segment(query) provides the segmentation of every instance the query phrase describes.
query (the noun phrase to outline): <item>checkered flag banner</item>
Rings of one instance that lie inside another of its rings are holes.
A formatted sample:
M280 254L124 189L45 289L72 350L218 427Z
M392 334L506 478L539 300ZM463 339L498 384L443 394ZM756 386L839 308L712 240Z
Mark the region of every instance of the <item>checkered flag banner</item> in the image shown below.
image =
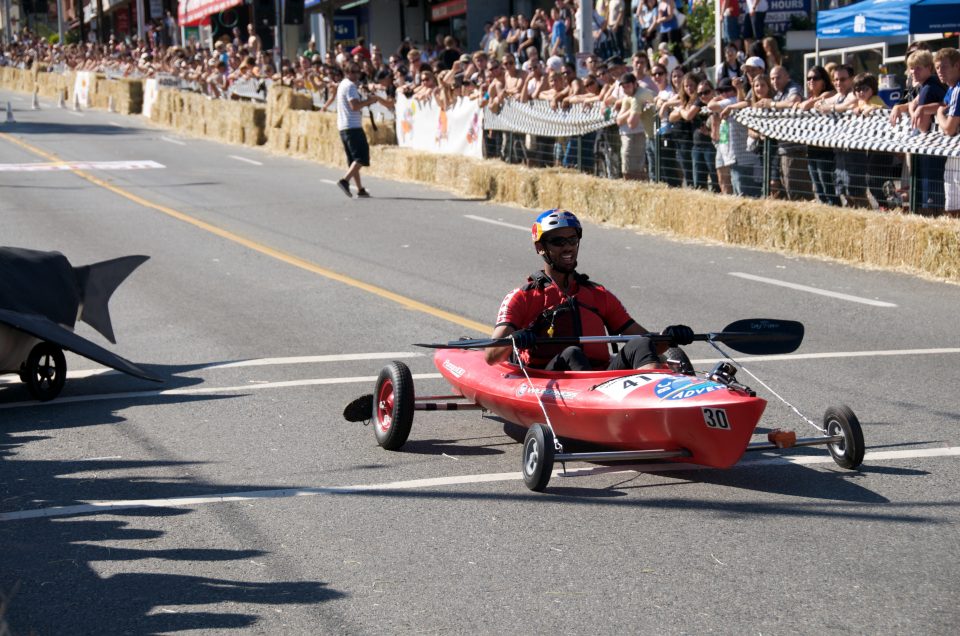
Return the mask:
M611 109L595 105L586 111L580 104L567 109L553 109L548 101L538 100L525 103L513 100L506 100L498 114L488 107L484 109L483 129L551 137L574 137L590 133L615 123Z
M739 123L772 139L815 146L845 150L875 151L955 157L960 157L960 135L948 137L933 128L926 134L911 128L908 117L901 117L896 126L889 123L890 111L883 109L860 115L848 112L842 113L823 113L811 111L754 109L749 107L732 115Z

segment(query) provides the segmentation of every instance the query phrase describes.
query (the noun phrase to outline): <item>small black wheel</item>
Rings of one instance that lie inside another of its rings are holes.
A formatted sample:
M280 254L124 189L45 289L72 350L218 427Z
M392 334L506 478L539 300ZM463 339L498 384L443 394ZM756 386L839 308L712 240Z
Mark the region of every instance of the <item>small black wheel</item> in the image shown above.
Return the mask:
M67 369L66 360L62 349L48 342L40 342L31 350L20 373L31 394L39 401L48 401L54 399L61 391L65 383Z
M663 353L663 359L675 372L687 375L695 375L695 371L691 361L685 352L679 347L670 347Z
M828 444L828 448L834 460L840 467L848 469L855 469L860 466L864 458L865 450L865 445L861 426L856 416L850 408L844 405L826 409L823 421L827 436L842 436L843 440L839 442Z
M408 367L402 362L395 361L382 368L375 387L372 416L375 436L380 446L388 450L397 450L405 443L411 430L414 411L414 388L412 375Z
M536 424L529 429L524 440L522 470L524 482L529 489L539 493L545 489L552 475L555 450L553 433L545 424Z

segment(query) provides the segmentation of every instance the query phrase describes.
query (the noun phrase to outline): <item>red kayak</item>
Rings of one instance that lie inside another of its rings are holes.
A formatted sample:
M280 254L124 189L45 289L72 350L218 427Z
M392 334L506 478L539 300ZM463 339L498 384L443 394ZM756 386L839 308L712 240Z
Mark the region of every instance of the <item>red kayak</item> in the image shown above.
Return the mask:
M529 381L518 365L507 363L490 366L485 363L483 351L440 349L435 354L434 364L454 389L470 401L507 420L528 427L545 420L538 397L546 410L555 433L559 438L591 443L619 450L684 449L689 453L682 461L720 468L732 467L743 455L767 403L746 389L735 388L710 379L677 373L670 369L570 372L551 372L528 368Z
M373 393L359 397L343 410L346 420L372 422L378 444L388 450L400 450L411 432L414 411L484 410L528 429L524 442L522 475L527 487L538 492L547 487L555 462L672 460L719 468L734 466L746 451L774 450L798 446L826 445L838 465L852 470L861 464L865 453L862 430L854 413L846 406L827 408L821 428L805 417L822 435L798 440L794 432L775 429L768 434L768 443L750 441L767 403L738 381L732 360L719 362L709 373L696 373L682 349L672 348L662 368L640 370L551 372L507 362L489 366L482 351L486 347L511 345L512 339L505 338L418 345L436 349L434 363L453 389L454 395L416 396L410 369L397 360L382 368ZM803 325L794 321L751 319L734 322L721 331L695 335L693 340L722 343L744 354L770 355L793 352L803 339ZM597 336L553 339L551 344L623 343L632 336ZM577 441L602 448L594 452L564 452L563 441ZM645 334L656 342L663 342L666 336Z

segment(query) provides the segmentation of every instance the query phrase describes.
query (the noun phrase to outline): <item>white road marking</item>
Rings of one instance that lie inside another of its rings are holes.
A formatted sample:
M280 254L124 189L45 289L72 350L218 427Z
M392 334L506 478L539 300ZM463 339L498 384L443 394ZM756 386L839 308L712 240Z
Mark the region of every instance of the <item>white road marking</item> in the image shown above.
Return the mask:
M797 354L747 356L733 356L734 360L739 362L748 363L759 361L784 361L839 358L869 357L888 356L921 355L952 354L960 353L960 348L934 348L932 349L884 350L872 351L836 352ZM718 362L719 358L690 360L695 364L706 364Z
M491 219L473 215L464 215L464 218L477 221L510 228L530 232L530 227L507 223L502 221Z
M412 352L376 352L374 353L364 353L268 358L244 360L212 365L204 368L208 370L245 367L287 365L292 364L303 364L391 359L403 359L419 357L423 357L424 354ZM120 374L120 372L106 367L94 369L68 371L67 379L78 379L109 374ZM6 377L0 377L0 384L15 384L21 382L15 375L11 374Z
M337 185L337 181L325 179L320 179L320 182L331 185Z
M212 365L206 369L219 369L276 365L299 364L422 357L424 354L408 352L385 352L381 353L370 353L255 359ZM960 354L960 348L940 348L934 349L890 350L854 352L833 352L763 356L735 356L734 360L741 363L772 361L788 361L817 359L913 355ZM161 395L170 394L162 391L143 392L82 396L63 398L43 403L30 401L0 404L0 409L58 404L66 402L97 401L106 399ZM68 379L79 379L120 372L107 368L69 371L67 375ZM21 381L13 373L0 377L0 386L17 384ZM257 389L272 388L287 388L297 383L265 383L257 385ZM720 358L693 359L692 363L700 365L716 363ZM337 383L337 378L299 381L303 383ZM251 388L246 386L238 388L210 389L206 392L242 390ZM355 378L343 378L342 383L359 381Z
M131 160L127 161L82 161L48 162L6 164L0 164L0 172L39 172L85 170L99 170L108 171L125 170L164 169L164 165L152 160Z
M109 125L120 128L125 128L125 126L126 125L115 122L108 122Z
M164 136L161 136L160 139L166 142L174 144L183 146L187 145L186 142L185 142Z
M40 518L63 517L95 513L110 513L114 511L138 508L159 508L193 506L221 503L325 495L346 495L365 492L409 490L521 480L521 472L465 475L361 485L308 488L291 488L227 493L196 497L131 500L99 501L83 504L0 513L0 522L5 522ZM693 469L713 470L700 466L664 463L623 467L602 466L566 471L566 477L608 473L632 473L685 471ZM865 463L903 459L960 456L960 447L918 449L903 451L866 452ZM808 456L792 456L785 455L743 461L728 470L766 465L805 465L834 463L830 455ZM564 476L561 469L556 469L554 476Z
M117 393L62 397L46 402L29 401L0 404L0 410L22 407L35 407L76 403L149 397L159 397L185 395L198 395L228 393L243 393L268 389L359 383L367 383L372 386L377 380L377 376L356 376L337 378L317 378L301 380L271 382L221 387L193 387L177 389L125 392ZM438 379L443 377L438 373L412 374L413 379Z
M892 308L897 306L896 304L860 297L789 282L754 275L740 272L729 272L729 275L748 280L784 287L792 289L839 299L878 307Z
M73 116L81 117L85 117L84 113L83 112L68 110L67 109L66 113Z
M423 357L424 354L412 352L376 352L372 353L339 354L295 357L253 359L227 363L206 367L210 369L216 369L287 364L299 364L329 362L337 362L388 359L401 359L419 357Z
M233 155L227 155L231 158L239 161L248 163L253 165L260 166L264 165L263 163L250 159L241 156Z

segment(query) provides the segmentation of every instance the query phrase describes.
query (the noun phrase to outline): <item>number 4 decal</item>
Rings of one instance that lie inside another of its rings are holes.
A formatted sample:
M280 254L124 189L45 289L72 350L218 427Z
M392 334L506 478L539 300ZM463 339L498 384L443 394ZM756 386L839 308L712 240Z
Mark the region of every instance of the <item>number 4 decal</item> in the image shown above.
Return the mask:
M710 428L725 430L730 430L731 427L724 410L717 408L702 407L703 416L706 426Z

